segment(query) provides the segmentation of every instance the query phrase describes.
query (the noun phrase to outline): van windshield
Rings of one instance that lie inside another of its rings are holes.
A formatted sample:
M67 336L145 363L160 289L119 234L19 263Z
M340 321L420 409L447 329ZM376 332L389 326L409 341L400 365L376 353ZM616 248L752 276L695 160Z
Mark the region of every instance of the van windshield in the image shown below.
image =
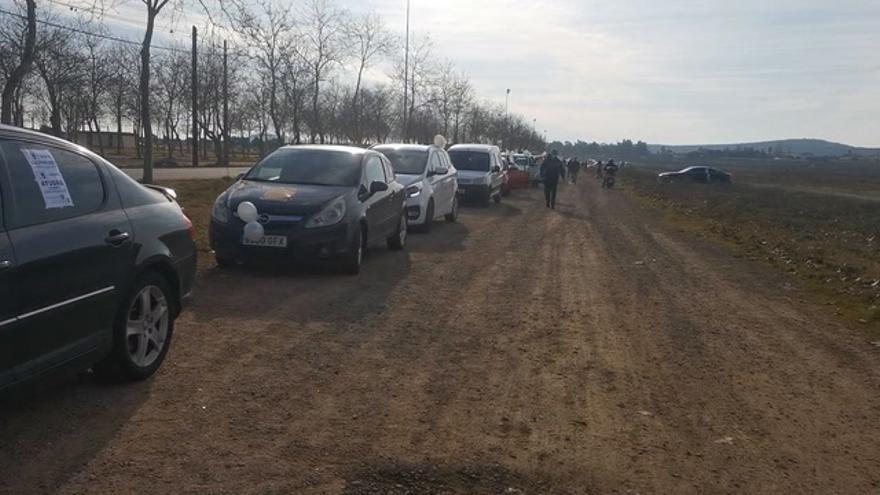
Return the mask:
M481 171L488 172L490 169L490 156L487 152L469 151L459 151L453 150L448 153L456 169L460 170L475 171Z

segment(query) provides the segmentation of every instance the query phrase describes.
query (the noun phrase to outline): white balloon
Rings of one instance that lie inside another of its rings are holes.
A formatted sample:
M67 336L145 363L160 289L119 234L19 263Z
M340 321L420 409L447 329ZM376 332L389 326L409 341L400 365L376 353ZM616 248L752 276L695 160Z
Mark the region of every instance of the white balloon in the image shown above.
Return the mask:
M250 223L256 221L258 217L258 212L256 207L252 202L246 201L239 204L237 210L238 215L241 220L246 223Z
M264 237L265 233L263 226L259 223L255 221L251 221L246 224L244 228L244 236L248 241L255 242L260 241Z

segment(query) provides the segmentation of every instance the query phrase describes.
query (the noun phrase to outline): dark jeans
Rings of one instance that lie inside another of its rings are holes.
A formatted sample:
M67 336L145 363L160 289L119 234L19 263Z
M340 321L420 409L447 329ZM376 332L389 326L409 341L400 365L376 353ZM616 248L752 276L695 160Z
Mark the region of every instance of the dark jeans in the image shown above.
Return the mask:
M557 195L558 181L549 181L545 180L544 185L544 189L547 207L555 208L556 199Z

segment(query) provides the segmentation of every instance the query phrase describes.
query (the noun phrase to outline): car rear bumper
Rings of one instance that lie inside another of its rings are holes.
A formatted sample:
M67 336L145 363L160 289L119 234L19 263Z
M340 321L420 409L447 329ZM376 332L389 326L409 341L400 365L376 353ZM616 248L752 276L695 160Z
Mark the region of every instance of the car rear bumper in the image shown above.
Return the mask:
M335 258L349 253L354 245L352 237L355 230L345 222L329 227L313 229L306 229L299 227L289 228L274 228L270 226L265 227L266 235L279 235L287 237L287 246L282 248L252 246L244 245L242 241L242 227L234 224L223 225L213 220L210 227L210 245L218 257L242 261L264 259L274 259L293 262Z

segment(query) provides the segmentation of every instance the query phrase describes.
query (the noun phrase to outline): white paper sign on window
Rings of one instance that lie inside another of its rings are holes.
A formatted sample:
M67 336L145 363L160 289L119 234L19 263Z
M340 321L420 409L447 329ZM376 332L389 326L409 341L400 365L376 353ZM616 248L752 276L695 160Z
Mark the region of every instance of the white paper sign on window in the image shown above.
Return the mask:
M46 149L20 149L30 165L37 183L40 189L47 209L71 207L74 205L65 181L51 152Z

